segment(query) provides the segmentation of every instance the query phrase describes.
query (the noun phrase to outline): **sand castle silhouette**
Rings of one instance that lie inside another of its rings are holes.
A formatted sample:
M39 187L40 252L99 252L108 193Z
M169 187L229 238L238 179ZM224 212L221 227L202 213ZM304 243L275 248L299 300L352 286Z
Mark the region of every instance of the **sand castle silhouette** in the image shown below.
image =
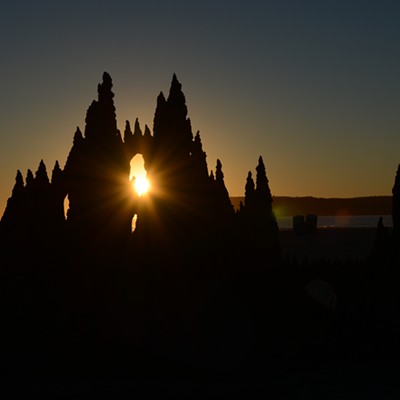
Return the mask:
M98 99L92 103L87 111L84 136L78 127L63 171L57 161L50 182L42 159L35 177L28 171L25 186L21 173L17 172L16 183L1 222L1 228L5 235L17 235L24 241L23 232L41 230L36 236L29 235L30 242L37 237L49 235L52 240L54 230L65 240L65 236L77 246L94 249L104 258L112 258L120 252L124 252L129 242L140 242L140 252L149 244L159 253L158 246L172 248L179 252L197 241L212 243L211 237L218 237L218 241L233 240L244 229L263 249L267 248L272 258L279 259L278 229L271 205L272 199L263 161L261 157L257 169L257 184L255 189L246 191L246 204L236 216L224 182L221 162L217 160L215 174L209 172L199 133L193 134L181 85L174 74L167 100L160 92L154 117L153 136L147 126L143 135L137 119L133 133L127 120L123 140L117 126L111 79L109 73L104 73L102 83L98 85ZM145 162L145 168L153 186L151 198L144 200L134 196L129 178L131 159L137 154L142 154ZM63 215L63 201L68 195L69 209L65 222ZM137 213L137 226L134 235L130 234L133 215Z
M127 120L123 137L117 127L111 77L106 72L98 88L98 98L88 108L84 133L77 127L64 169L56 161L50 180L43 159L35 174L28 170L25 181L20 170L0 224L1 286L0 310L4 329L0 332L2 376L14 378L62 373L121 379L128 371L130 379L197 379L203 382L218 378L251 382L257 374L264 374L272 383L289 371L308 371L328 364L332 371L353 360L367 360L369 364L398 354L399 258L398 244L400 183L398 172L393 190L393 236L380 222L375 247L366 261L299 261L281 258L278 227L272 208L272 198L263 158L258 159L255 183L250 170L245 185L245 201L235 213L225 186L221 160L217 160L215 170L209 171L199 132L193 134L181 85L174 74L168 97L158 95L152 132L146 125L143 133L137 119L132 130ZM131 159L141 153L154 191L143 199L134 194L129 177ZM136 229L132 232L131 223L135 214L137 219ZM64 201L68 196L69 208L65 218ZM278 385L272 397L283 387Z

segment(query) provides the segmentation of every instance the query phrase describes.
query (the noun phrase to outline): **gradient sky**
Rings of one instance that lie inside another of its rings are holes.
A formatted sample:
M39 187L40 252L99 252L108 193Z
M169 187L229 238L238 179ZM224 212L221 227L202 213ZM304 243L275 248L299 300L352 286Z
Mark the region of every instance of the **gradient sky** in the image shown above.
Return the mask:
M400 1L260 0L162 0L130 0L2 1L0 15L1 86L0 93L0 216L11 193L17 169L25 176L28 168L35 172L41 159L45 161L50 174L56 159L64 166L71 146L74 132L78 125L83 131L86 110L97 94L97 86L106 70L113 78L118 127L123 132L126 119L139 121L152 127L157 95L161 91L167 94L174 72L182 84L194 132L199 129L210 170L215 168L217 157L222 162L226 185L231 196L243 195L247 172L255 169L259 155L263 156L272 193L276 195L343 197L390 194L400 156Z

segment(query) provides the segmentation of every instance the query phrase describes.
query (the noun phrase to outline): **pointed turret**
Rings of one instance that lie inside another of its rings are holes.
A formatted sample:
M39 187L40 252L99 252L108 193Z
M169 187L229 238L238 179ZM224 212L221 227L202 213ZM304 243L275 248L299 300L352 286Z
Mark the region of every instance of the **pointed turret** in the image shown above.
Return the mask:
M222 165L220 160L218 159L217 158L216 169L216 173L215 177L216 181L218 184L223 184L224 186L224 175L222 171Z
M85 137L90 141L100 142L109 141L116 137L120 137L119 132L117 128L115 107L113 99L115 94L112 91L112 81L110 75L104 71L103 78L103 82L98 85L98 101L93 101L87 112L86 118Z
M169 191L169 197L175 201L181 201L186 203L189 200L179 200L177 196L184 195L184 193L191 192L196 180L193 176L202 177L206 181L208 173L204 174L199 172L199 168L193 164L193 159L192 155L193 147L193 136L190 121L187 117L187 111L185 98L181 89L181 85L174 74L172 81L168 98L166 101L162 91L157 100L157 106L154 118L152 156L150 161L145 164L149 167L149 172L154 176L160 186Z
M256 178L256 190L260 199L260 202L263 202L272 203L272 198L269 186L269 182L267 177L266 175L266 171L264 163L262 158L260 155L258 162L258 164L256 168L257 173Z
M166 109L166 100L162 91L160 93L157 98L157 104L154 117L153 125L153 129L154 137L156 138L160 135L162 134L163 129L163 125L165 117Z
M200 132L198 131L197 130L194 140L194 142L198 148L202 150L202 144L200 136Z
M215 175L216 191L216 202L217 210L221 215L226 217L233 216L234 210L232 204L230 200L229 194L224 182L224 175L222 171L222 165L221 160L217 159L216 167L215 171L216 171Z
M151 132L148 126L146 125L145 124L144 135L142 136L147 137L152 137L151 134Z
M203 150L203 148L201 140L199 131L197 131L195 136L194 139L192 149L192 154L200 157L205 159L206 158L206 154Z
M124 133L124 140L123 138L124 143L128 143L132 140L133 134L131 128L130 123L127 119L126 121Z
M50 183L49 180L46 167L42 159L39 164L38 170L36 171L35 178L35 182L39 184L48 184Z
M176 75L174 73L171 85L168 98L166 101L162 91L157 100L157 106L154 119L154 137L163 141L168 141L170 146L174 153L181 153L189 151L190 141L194 139L191 130L190 120L187 117L187 110L185 97L182 91L182 86L177 79Z
M77 127L77 128L74 135L73 142L74 145L78 145L84 141L82 133L79 127Z
M274 262L279 261L281 257L281 253L279 241L279 231L275 215L272 209L272 198L265 170L265 166L262 158L260 155L256 169L257 173L256 178L256 186L250 171L248 175L245 190L245 204L240 209L240 214L243 218L242 220L248 232L251 232L250 236L252 241L255 246L255 250L254 254ZM258 250L260 253L257 255Z
M141 137L142 135L142 131L140 127L140 124L138 118L136 118L134 127L134 131L133 135L136 137Z
M206 154L203 150L202 144L199 131L198 130L192 143L192 150L191 152L193 164L193 170L197 175L198 179L205 180L209 176L208 172L208 168L206 160Z
M393 230L393 234L396 236L400 236L400 165L399 163L396 174L394 185L392 189L392 210Z
M246 181L245 190L245 207L251 207L252 204L254 200L255 186L251 171L249 171L248 174Z
M66 179L69 180L73 178L71 177L80 172L78 170L82 167L80 164L82 161L82 150L85 146L86 142L81 131L79 127L77 127L73 138L73 145L68 155L66 163L64 169L64 174Z
M59 165L58 159L57 161L56 159L55 165L52 172L51 182L54 186L55 183L57 185L61 182L62 178L62 171Z
M26 182L26 187L31 187L31 186L34 181L34 177L32 172L29 168L27 171Z
M7 200L7 204L3 215L1 219L1 226L4 226L8 229L19 231L21 224L25 223L26 212L26 208L28 204L25 200L26 200L26 194L22 175L19 169L17 171L15 180L15 184L13 188L11 197Z
M111 77L107 72L103 72L103 80L101 84L98 84L98 98L99 102L108 102L114 98L114 93L112 92L112 88L113 86Z
M12 191L12 196L17 196L24 191L24 183L22 175L20 171L21 170L17 170L16 178L15 179L15 183L14 187Z
M173 76L170 89L169 94L167 101L169 105L175 108L176 116L178 118L186 119L187 113L186 99L182 91L182 85L178 80L174 72Z

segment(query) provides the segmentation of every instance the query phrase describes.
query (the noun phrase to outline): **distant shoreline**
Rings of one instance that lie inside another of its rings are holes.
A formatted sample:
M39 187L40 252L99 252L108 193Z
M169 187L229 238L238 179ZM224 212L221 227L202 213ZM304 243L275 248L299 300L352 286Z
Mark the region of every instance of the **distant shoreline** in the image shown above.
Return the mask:
M320 198L309 196L301 197L279 196L273 196L273 210L277 216L287 216L313 214L321 216L326 215L336 216L341 215L345 216L354 215L391 215L392 211L392 196L375 196L348 198ZM239 208L240 201L244 202L244 197L234 196L230 198L235 209Z

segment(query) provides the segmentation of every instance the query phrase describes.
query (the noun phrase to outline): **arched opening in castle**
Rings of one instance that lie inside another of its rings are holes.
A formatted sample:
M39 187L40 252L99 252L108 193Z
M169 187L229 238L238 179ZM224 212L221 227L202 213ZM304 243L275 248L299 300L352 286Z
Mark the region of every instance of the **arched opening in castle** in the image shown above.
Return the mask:
M131 184L133 192L133 196L141 197L146 195L150 188L150 184L147 176L147 172L144 167L145 162L142 154L138 153L131 159L130 164L130 171L129 180ZM138 215L136 212L132 218L131 226L132 234L135 230L138 217ZM146 200L140 199L141 201Z
M144 167L144 160L143 155L139 153L133 157L130 162L130 174L129 179L132 184L132 188L135 190L136 194L140 197L148 192L150 188L150 183L147 176L147 172Z

